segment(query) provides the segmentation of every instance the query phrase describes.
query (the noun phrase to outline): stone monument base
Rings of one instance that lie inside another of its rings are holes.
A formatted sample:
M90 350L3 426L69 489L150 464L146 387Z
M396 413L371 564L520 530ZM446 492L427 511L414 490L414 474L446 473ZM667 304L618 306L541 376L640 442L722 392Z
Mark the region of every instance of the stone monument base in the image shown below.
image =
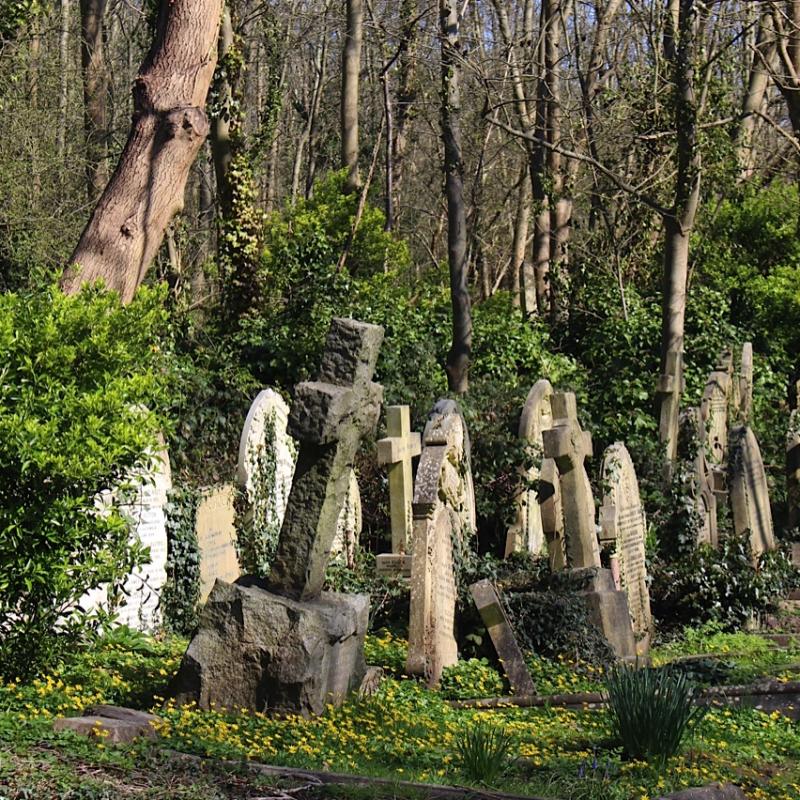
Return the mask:
M246 576L232 584L217 580L202 611L198 630L190 643L169 692L180 705L194 701L202 708L246 709L260 712L321 714L328 703L340 704L350 690L357 689L366 669L363 650L369 611L369 596L323 593L315 600L297 601L268 592L258 578Z
M601 631L617 657L626 660L636 660L637 650L625 592L616 589L611 570L601 568L596 571L587 590L583 592L586 600L589 620Z

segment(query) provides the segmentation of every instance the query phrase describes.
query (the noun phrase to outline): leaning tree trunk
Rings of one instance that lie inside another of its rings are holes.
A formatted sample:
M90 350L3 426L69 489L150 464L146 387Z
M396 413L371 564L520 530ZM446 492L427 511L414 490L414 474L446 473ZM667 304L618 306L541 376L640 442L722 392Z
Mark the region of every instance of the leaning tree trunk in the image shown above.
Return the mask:
M107 145L107 103L108 81L104 52L104 20L107 0L80 0L81 31L81 58L83 83L87 194L90 202L95 202L104 190L108 180Z
M452 312L452 343L446 359L446 369L449 391L459 394L466 393L468 386L468 372L471 354L472 334L471 304L467 279L467 240L460 124L460 97L459 82L461 67L458 0L440 0L442 99L441 121L444 151L445 188L447 203L448 235L448 255Z
M190 168L208 132L209 125L204 109L206 98L215 67L222 0L171 0L161 4L153 45L143 63L133 88L134 114L130 134L116 169L81 236L61 285L66 293L77 292L81 285L103 279L108 288L118 291L125 303L130 301L162 242L167 225L183 205L184 188Z
M359 106L359 75L360 71L363 24L363 11L362 0L346 0L346 27L342 60L341 119L341 151L342 167L347 170L345 189L349 192L357 190L360 185L358 166L359 132L358 126Z

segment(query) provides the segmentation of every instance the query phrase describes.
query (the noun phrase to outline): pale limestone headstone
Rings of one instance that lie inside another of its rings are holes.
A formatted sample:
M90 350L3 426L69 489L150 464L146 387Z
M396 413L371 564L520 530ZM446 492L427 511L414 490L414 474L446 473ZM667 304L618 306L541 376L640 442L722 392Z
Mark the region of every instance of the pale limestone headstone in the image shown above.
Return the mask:
M709 473L705 443L706 438L699 408L691 407L681 414L681 438L686 458L691 458L693 467L686 477L684 491L693 501L699 524L697 543L705 543L717 548L718 542L717 499L708 481Z
M383 338L383 328L349 319L334 318L328 334L318 380L297 384L288 427L289 433L300 442L298 458L288 502L268 583L269 590L275 594L301 600L313 600L321 594L338 519L346 502L354 460L362 438L376 429L384 389L371 380Z
M745 425L749 423L752 414L753 396L753 348L752 343L746 342L743 346L742 350L739 375L738 378L738 400L737 404L738 418L741 423Z
M604 502L601 508L601 541L610 544L614 549L618 558L621 585L626 594L638 653L643 656L648 651L652 627L652 619L647 578L645 545L646 529L645 513L641 502L636 474L629 452L623 443L617 442L606 449L603 461Z
M421 434L411 431L410 422L410 410L408 406L388 406L386 412L387 436L377 442L377 456L379 464L388 465L392 553L397 554L407 553L410 549L410 540L413 524L413 514L412 510L413 492L412 459L421 453Z
M527 397L520 420L518 435L534 451L534 462L529 469L521 471L524 487L517 497L516 516L508 531L505 552L507 558L512 552L524 550L534 555L539 555L545 551L546 543L542 522L538 491L538 482L543 454L543 445L542 432L552 427L553 423L551 400L553 389L549 381L542 379L534 384Z
M475 529L475 508L469 456L469 440L465 423L457 404L451 400L440 400L433 409L423 434L423 448L417 471L413 501L413 535L410 595L409 643L407 666L408 673L424 676L430 685L437 684L445 667L456 663L458 657L454 629L455 606L457 593L453 557L453 538L463 539Z
M728 417L731 388L731 377L728 371L715 370L710 375L705 387L701 403L700 414L706 437L705 443L709 468L710 484L719 497L725 494L726 488L726 473L728 438Z
M554 459L559 473L568 566L575 568L600 567L600 552L595 527L595 509L591 486L584 462L592 453L591 435L581 430L578 420L575 394L562 392L553 394L551 402L554 420L553 428L543 431L545 457Z
M236 476L237 483L244 491L249 513L260 527L269 528L276 536L283 522L295 468L297 446L287 431L289 407L278 392L268 388L261 391L252 403L241 434Z
M165 513L168 493L172 487L169 457L166 449L161 449L149 468L134 473L130 479L130 488L124 493L133 495L131 502L120 505L120 511L130 522L131 535L151 550L149 562L136 568L129 576L122 588L125 603L118 608L118 622L143 631L154 631L160 623L160 596L166 580L167 539Z
M471 585L470 590L483 622L491 638L501 664L510 684L513 695L520 696L531 696L536 694L536 689L511 626L494 585L488 580L481 580Z
M737 535L749 531L751 548L754 560L763 553L776 548L766 474L758 442L752 430L746 426L735 426L730 433L730 495L734 528Z
M548 555L551 571L556 572L566 569L567 563L564 533L564 522L561 498L560 481L556 464L553 459L545 458L542 463L539 481L539 499L540 511L544 535L547 542Z
M215 486L204 493L198 505L195 517L195 531L198 544L200 575L200 603L205 602L217 578L232 583L241 575L237 554L234 499L236 489L231 485Z
M342 556L348 567L353 568L355 564L355 556L363 526L362 509L360 490L355 470L351 469L345 501L336 523L336 533L331 548L331 556Z
M671 476L673 466L677 457L678 430L680 409L680 401L684 386L683 367L683 355L681 351L672 350L667 353L664 373L659 378L657 389L657 395L659 399L659 440L665 447L666 454L665 469L665 477Z

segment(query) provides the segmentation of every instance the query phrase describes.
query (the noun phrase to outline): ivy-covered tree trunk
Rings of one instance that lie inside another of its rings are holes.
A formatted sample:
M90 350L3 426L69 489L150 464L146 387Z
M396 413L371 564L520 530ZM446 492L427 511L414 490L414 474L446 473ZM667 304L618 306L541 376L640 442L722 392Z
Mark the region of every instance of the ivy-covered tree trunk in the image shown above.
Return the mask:
M449 391L461 395L467 391L472 339L471 303L467 280L467 238L460 122L460 89L459 84L461 59L459 35L459 13L457 0L440 0L442 99L442 136L444 144L444 163L448 229L448 255L452 312L452 343L446 359L446 369Z
M76 293L82 284L103 280L107 287L119 292L124 302L130 301L162 242L167 226L175 214L182 209L184 190L190 168L207 135L209 126L204 108L217 57L217 40L223 0L169 0L161 3L154 40L133 87L134 114L130 134L115 171L98 202L71 258L71 264L60 283L66 293Z

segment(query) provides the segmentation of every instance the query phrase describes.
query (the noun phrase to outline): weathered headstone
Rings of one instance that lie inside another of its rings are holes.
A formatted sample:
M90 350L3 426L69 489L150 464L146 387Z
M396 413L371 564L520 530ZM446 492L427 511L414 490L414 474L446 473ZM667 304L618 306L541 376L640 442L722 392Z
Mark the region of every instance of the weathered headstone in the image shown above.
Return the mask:
M338 518L345 503L350 474L361 437L376 428L383 388L371 381L384 330L352 320L332 320L318 380L297 385L289 425L290 433L300 440L300 452L271 575L265 580L248 575L231 584L217 580L202 612L198 631L190 644L170 691L177 702L228 708L318 714L330 703L340 703L350 689L357 688L366 669L363 648L369 614L369 596L321 592Z
M494 645L504 671L509 680L512 692L516 695L535 695L536 689L497 592L491 581L483 580L470 585L471 594Z
M361 498L360 489L355 471L351 469L345 501L336 523L336 531L331 548L331 556L341 556L348 567L353 568L355 564L355 556L363 524Z
M749 531L751 549L754 560L763 553L776 547L766 474L758 442L752 430L745 426L735 426L730 433L730 495L734 528L737 535Z
M567 568L567 561L564 534L564 522L561 496L560 481L556 464L553 459L548 458L543 460L541 468L538 487L539 491L539 504L543 530L547 544L548 556L551 569L554 573Z
M677 457L678 428L680 409L680 401L684 386L683 369L683 355L681 351L673 350L667 353L664 373L660 376L657 387L657 395L659 399L659 439L666 451L665 470L665 479L671 475L673 465Z
M297 385L289 423L289 433L300 442L299 454L288 504L269 583L275 593L301 599L316 597L321 591L336 529L336 522L345 504L355 455L362 436L375 430L381 406L382 387L371 381L383 335L382 328L337 318L331 326L318 380Z
M423 447L414 487L412 567L410 594L409 643L407 666L409 673L426 677L430 685L438 684L443 667L457 663L457 648L454 633L456 594L453 554L453 539L464 537L475 528L474 496L470 467L468 433L458 405L453 400L440 400L433 409L423 434Z
M231 484L211 488L204 493L198 505L195 517L195 530L198 544L200 575L200 603L205 602L212 589L216 578L231 583L241 575L236 549L236 536L234 503L235 489Z
M742 350L739 375L737 383L738 387L737 416L741 424L746 425L749 423L752 411L753 399L753 348L752 343L746 342L743 346Z
M684 490L688 496L692 498L699 525L697 535L697 544L706 543L716 548L718 541L717 512L717 499L708 481L709 469L707 461L705 444L706 438L700 410L693 406L681 414L680 441L681 456L692 462L694 468L687 475Z
M601 510L601 541L607 542L613 546L618 557L621 585L626 594L639 656L645 655L649 648L652 625L646 566L646 553L645 549L646 523L634 466L625 445L618 442L607 448L604 454L603 464L604 500Z
M538 483L543 452L542 432L552 427L553 421L551 402L553 390L549 381L542 379L535 383L528 394L520 419L518 435L533 451L534 463L526 470L522 470L523 490L518 494L516 517L508 531L505 552L507 558L512 552L524 550L537 556L545 551L545 537L542 525L540 504L538 496Z
M728 371L716 370L710 374L705 387L701 403L701 419L706 435L706 445L709 474L709 484L718 497L724 498L726 491L726 473L728 438L728 416L731 387L731 377Z
M291 487L296 459L296 445L287 432L289 408L279 393L267 387L257 395L250 408L241 434L236 476L238 485L244 490L250 511L259 524L277 533L281 528Z
M600 555L595 526L595 509L591 485L584 465L585 459L592 454L591 434L581 430L578 420L576 400L574 393L554 393L551 401L554 420L553 428L543 431L545 457L554 459L558 468L564 521L567 559L570 567L579 568L600 566Z

